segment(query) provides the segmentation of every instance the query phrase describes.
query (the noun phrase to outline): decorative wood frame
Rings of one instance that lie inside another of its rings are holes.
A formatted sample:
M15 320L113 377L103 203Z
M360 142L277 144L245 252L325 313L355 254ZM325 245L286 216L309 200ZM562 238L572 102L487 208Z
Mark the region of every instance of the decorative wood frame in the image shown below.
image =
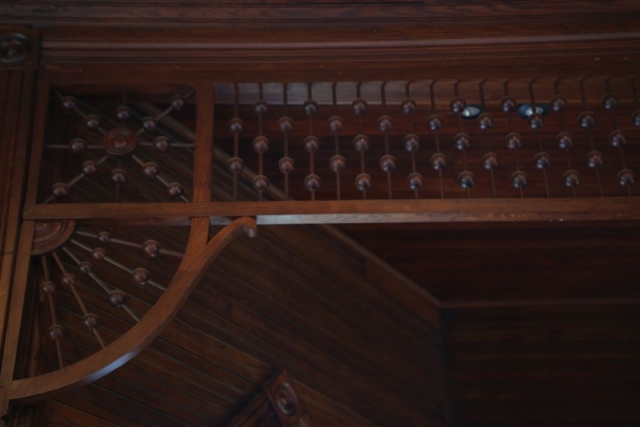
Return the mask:
M312 79L348 80L358 77L348 56L356 54L368 70L407 79L419 77L424 67L439 64L433 75L446 75L451 72L450 59L442 49L447 44L401 41L379 41L368 49L353 41L363 37L361 32L345 32L351 42L334 45L306 39L301 45L281 46L272 42L271 51L261 52L247 47L260 33L243 32L239 48L246 48L252 60L225 64L224 58L232 44L221 42L212 47L206 42L191 42L184 32L177 31L178 43L169 43L146 58L163 58L152 77L139 72L149 64L135 63L135 53L155 44L152 38L132 46L120 35L102 47L96 44L97 34L87 30L82 41L61 37L45 43L43 64L37 63L38 33L32 30L16 29L28 34L29 48L19 64L8 60L0 71L13 73L7 78L12 82L5 105L13 109L6 120L21 123L4 136L10 145L9 156L15 166L12 172L2 172L3 189L9 200L2 224L7 230L3 237L0 307L8 315L0 317L0 335L4 344L0 385L0 414L6 414L10 402L20 403L46 397L68 388L90 382L112 371L138 353L169 323L194 287L206 268L227 244L242 232L254 233L256 224L301 224L391 222L514 221L640 221L640 200L636 198L614 198L551 200L452 200L327 202L211 203L210 194L213 155L213 83L250 77L255 81L267 81L276 75L282 81L293 80L301 72ZM142 321L119 340L88 359L54 373L19 381L13 379L35 220L99 218L139 224L169 224L191 226L187 253L169 289ZM62 205L37 205L35 201L49 85L72 83L124 83L195 83L197 87L196 157L193 202L184 205L164 204L125 204L119 205L75 204L72 211ZM590 70L603 71L616 62L625 73L637 65L637 54L631 46L640 38L636 32L624 32L605 38L578 41L579 60L564 70L572 73L589 64ZM488 47L500 45L502 50L498 54L482 56L480 69L495 69L496 55L500 55L504 68L495 75L526 75L533 59L518 62L511 57L511 49L518 47L517 39L504 44L496 40ZM390 58L403 58L407 55L430 54L429 58L388 66L376 62L379 48L390 53ZM28 144L35 73L39 73L32 143ZM273 66L279 58L311 49L313 55ZM604 65L589 62L595 47L611 63ZM210 224L230 224L210 241L208 236ZM185 59L184 50L209 54L198 62ZM16 20L28 16L28 6L20 4L13 9ZM23 185L27 173L26 160L31 145L32 152L28 182L23 204ZM463 50L476 49L476 42L459 40L456 45ZM413 20L413 8L408 6L398 13ZM330 62L322 60L332 48L340 51ZM527 38L528 43L542 42L551 46L556 40ZM455 67L470 76L469 61ZM257 77L253 61L265 60ZM376 19L382 18L370 7L363 12ZM309 425L284 418L285 425ZM630 52L635 55L632 62L621 59ZM217 33L198 33L199 40ZM6 189L6 182L18 183L14 188ZM537 70L551 70L552 62ZM103 54L99 61L93 56L96 51ZM412 34L416 41L425 34ZM616 2L621 9L628 2ZM282 77L281 71L292 70Z
M4 417L10 403L21 403L42 399L66 389L91 382L111 372L141 351L164 329L182 306L202 275L215 258L235 237L245 232L252 236L256 233L256 220L249 218L240 218L230 223L209 241L209 218L196 215L190 220L191 230L184 258L167 291L147 315L125 335L102 351L80 362L49 374L22 380L12 380L17 356L20 329L30 265L31 244L34 234L34 221L26 220L22 223L19 239L9 237L6 244L18 242L15 271L11 280L4 275L2 282L3 297L7 297L10 283L11 291L3 353L0 389L0 408ZM209 119L213 106L213 86L204 84L198 87L198 102L202 116L198 118L198 132L196 138L196 172L194 176L194 202L210 202L212 159L212 127ZM35 142L31 157L26 199L27 203L34 203L37 189L38 171L42 153L41 149L44 137L44 126L49 88L48 84L40 84L35 119L36 127L33 136ZM9 143L17 144L18 149L13 158L24 163L27 145L26 134L18 134L15 142L9 139ZM9 206L14 208L13 219L9 218L7 222L9 227L17 227L17 208L21 203L22 191L16 191ZM23 182L24 171L19 162L15 175L19 182ZM25 101L23 110L17 110L18 114L28 114L29 103ZM10 263L14 258L3 252L3 262ZM30 86L26 85L22 94L29 98ZM13 91L17 95L21 94L21 88L18 84ZM2 273L9 275L12 269L3 267ZM2 329L6 325L3 316ZM3 298L3 308L7 304Z

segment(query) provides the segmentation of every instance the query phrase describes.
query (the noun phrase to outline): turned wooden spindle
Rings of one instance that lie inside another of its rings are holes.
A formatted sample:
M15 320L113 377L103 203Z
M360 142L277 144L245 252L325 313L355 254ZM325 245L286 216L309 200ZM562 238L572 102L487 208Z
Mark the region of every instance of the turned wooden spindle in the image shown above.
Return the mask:
M483 166L490 174L493 199L497 197L494 172L498 165L498 156L491 149L489 130L493 127L493 119L491 115L487 110L487 106L485 100L485 96L484 87L485 81L483 80L479 82L478 87L481 107L483 111L477 119L478 126L483 131L486 144L486 152L482 159Z
M404 139L404 148L410 153L412 170L407 179L409 187L414 193L414 198L418 200L418 191L424 185L423 176L417 172L416 157L416 153L420 147L420 140L417 134L413 133L413 119L417 106L415 100L411 98L410 86L412 82L407 82L405 85L405 99L403 100L401 105L403 113L407 116L407 133Z
M337 83L332 83L332 98L333 114L329 119L329 128L333 135L334 139L334 154L329 161L330 170L336 174L336 199L341 201L341 188L340 175L346 166L346 159L340 154L339 139L339 132L343 129L344 123L343 119L337 114Z
M513 118L512 114L517 109L517 102L509 93L509 82L508 80L503 83L504 96L501 101L501 105L502 111L506 113L508 121L508 127L509 131L505 139L507 147L514 152L515 170L510 177L513 187L519 191L520 198L524 197L523 189L527 184L527 176L520 166L518 151L522 146L522 138L520 134L514 131Z
M438 114L436 110L435 91L436 80L432 80L429 85L431 111L427 120L430 131L433 133L435 149L435 153L431 157L430 161L434 170L438 172L440 195L441 199L445 199L444 198L443 170L447 165L447 158L441 149L439 134L440 129L442 129L444 121L442 116Z
M450 102L450 108L452 113L457 117L458 127L458 132L454 137L455 146L462 154L463 166L464 170L458 175L458 180L459 184L466 192L467 198L470 198L470 190L475 184L475 175L468 169L467 156L466 150L470 147L470 136L463 131L462 120L462 115L467 105L466 101L461 97L459 95L459 81L454 82L454 97Z
M529 126L534 131L536 139L538 151L534 158L534 165L542 172L543 176L545 192L545 197L549 198L550 194L548 180L548 175L547 170L551 164L551 156L543 150L541 133L541 129L544 125L544 120L542 114L538 113L537 106L535 99L534 86L535 79L530 79L528 84L530 99L531 113L528 119Z
M372 179L370 175L366 173L365 162L365 153L369 148L370 144L369 137L364 134L363 122L362 117L365 113L368 107L367 103L361 96L361 82L359 82L356 87L356 98L352 103L352 107L354 112L358 118L358 125L359 133L354 138L353 143L355 150L360 154L360 174L356 176L355 183L356 188L362 192L363 201L367 199L367 190L371 188L372 184Z
M312 83L308 83L307 87L308 95L308 99L304 102L303 107L304 111L308 118L309 122L309 134L303 141L305 149L309 154L309 172L304 181L305 188L311 193L311 200L315 200L316 192L319 188L321 184L321 179L315 172L315 167L314 154L319 148L320 141L318 137L314 135L314 116L317 114L318 106L317 102L313 100Z
M621 168L617 175L618 180L620 185L626 188L628 196L632 197L632 190L631 188L635 181L634 172L626 166L625 158L623 148L627 141L626 136L623 130L619 129L615 112L619 105L619 98L612 92L611 83L611 78L606 78L605 83L606 93L602 99L603 108L609 112L611 122L612 130L609 136L609 142L611 146L617 149L618 158L620 162Z
M579 88L581 97L582 109L583 110L578 117L578 122L581 127L585 129L590 148L590 152L586 155L587 165L595 172L598 188L599 196L604 198L604 192L600 172L600 167L603 163L603 155L595 149L593 134L593 128L596 123L596 117L594 113L590 111L587 102L584 84L586 78L584 78L579 80Z

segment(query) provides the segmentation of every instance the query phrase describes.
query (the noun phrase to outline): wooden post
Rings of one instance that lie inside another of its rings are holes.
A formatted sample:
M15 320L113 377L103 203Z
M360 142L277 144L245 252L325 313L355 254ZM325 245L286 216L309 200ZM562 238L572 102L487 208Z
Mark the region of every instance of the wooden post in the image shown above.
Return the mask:
M0 198L2 202L0 212L0 353L3 354L0 375L0 419L0 425L4 425L8 409L9 389L12 378L16 355L24 295L20 290L25 288L33 230L33 222L27 222L20 228L20 217L22 209L27 158L29 154L35 73L34 69L37 64L37 31L14 27L0 29L0 36L6 36L6 41L12 45L11 58L2 57L0 63ZM23 286L16 286L16 275L24 278ZM17 301L18 309L14 310L13 304Z
M211 201L212 168L213 156L214 89L212 84L201 84L197 86L197 116L195 142L194 177L194 187L193 202L207 202Z
M17 354L20 335L20 329L28 280L31 248L34 232L34 221L27 221L22 224L19 240L20 240L16 256L16 260L15 273L11 285L11 294L7 319L7 329L4 339L4 344L2 362L2 366L0 372L0 415L4 417L7 413L10 396L10 389L13 379L14 370Z

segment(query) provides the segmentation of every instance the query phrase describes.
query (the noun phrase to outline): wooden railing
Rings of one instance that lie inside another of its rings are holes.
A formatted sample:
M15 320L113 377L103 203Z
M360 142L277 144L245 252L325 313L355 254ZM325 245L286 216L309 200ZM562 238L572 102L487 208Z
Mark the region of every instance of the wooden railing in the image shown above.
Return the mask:
M593 78L566 79L546 78L522 80L344 82L215 84L212 99L205 99L190 86L84 88L65 85L51 90L41 149L37 203L25 206L25 219L124 218L140 222L186 224L193 215L210 215L212 223L228 223L230 218L247 215L256 217L261 224L414 221L501 221L638 219L634 171L640 162L637 145L640 134L640 109L635 78ZM212 203L192 204L197 161L213 166ZM198 139L208 147L214 159L193 158ZM122 206L101 206L118 201ZM61 205L74 202L73 210Z

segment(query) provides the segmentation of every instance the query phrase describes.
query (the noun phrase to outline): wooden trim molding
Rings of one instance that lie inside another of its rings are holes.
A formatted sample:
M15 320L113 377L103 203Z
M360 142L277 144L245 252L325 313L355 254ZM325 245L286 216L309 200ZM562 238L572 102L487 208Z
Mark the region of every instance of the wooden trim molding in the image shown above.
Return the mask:
M598 198L554 199L468 199L317 201L221 202L173 204L149 203L109 204L74 204L72 209L62 204L26 206L23 213L25 219L34 220L57 219L114 219L139 220L163 218L176 221L199 216L209 216L212 224L227 224L229 217L254 216L259 225L373 223L406 222L535 222L598 221L640 221L640 198L605 197Z
M385 79L385 73L397 78L419 79L424 77L446 79L452 76L473 78L489 76L511 78L561 73L588 74L609 73L614 66L617 75L637 73L638 54L635 48L640 38L637 21L631 15L628 22L598 23L588 27L572 23L565 24L561 33L553 23L540 22L531 28L504 22L499 25L475 24L453 31L451 24L434 24L429 27L398 25L362 29L356 28L308 29L236 29L232 32L215 29L166 29L161 35L150 29L56 28L46 31L43 36L42 63L51 68L46 78L53 82L67 80L78 82L91 80L85 74L99 73L101 79L116 79L119 74L143 83L150 78L170 80L226 82L232 80L261 81L286 80L290 73L274 72L274 66L286 70L301 70L307 80L360 80L368 70L375 68L376 78ZM146 75L133 67L129 73L125 65L145 64L154 63L154 75Z
M3 5L0 10L3 21L46 24L59 23L82 25L138 25L142 20L149 25L176 26L194 24L209 26L218 25L230 26L240 24L263 25L312 25L321 20L360 26L403 20L408 23L441 22L459 21L461 16L471 20L481 17L491 21L534 18L542 20L557 19L586 19L598 16L602 19L610 19L616 15L637 13L637 3L633 0L613 0L606 2L595 0L570 0L555 2L545 2L544 7L537 3L525 0L480 2L474 1L407 1L403 2L383 1L370 1L365 3L339 4L335 2L296 2L288 0L249 1L235 4L229 1L191 1L189 9L177 1L154 1L137 0L127 3L129 9L125 12L120 1L86 2L69 2L62 7L44 4L40 1L31 0ZM353 17L359 17L355 23Z

